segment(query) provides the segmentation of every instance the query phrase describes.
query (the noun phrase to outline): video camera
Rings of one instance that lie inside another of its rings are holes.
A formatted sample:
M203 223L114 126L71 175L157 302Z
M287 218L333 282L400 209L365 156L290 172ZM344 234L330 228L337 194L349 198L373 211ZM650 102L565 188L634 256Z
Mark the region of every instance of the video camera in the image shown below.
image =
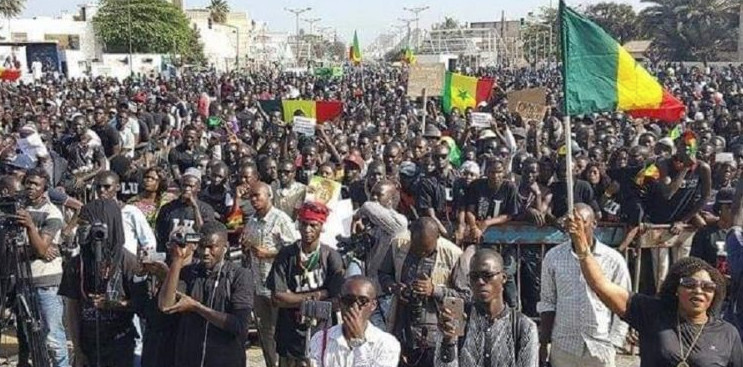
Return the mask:
M26 207L26 195L16 195L14 196L6 196L0 197L0 223L4 223L7 221L15 221L14 217L18 215L18 211Z
M170 242L180 247L185 247L189 244L198 244L201 240L201 234L193 232L188 232L181 230L176 230L171 234L170 238Z
M367 231L365 231L360 233L354 234L349 237L336 236L337 242L338 240L337 249L340 254L346 256L351 256L361 261L365 261L371 249L375 243L375 238Z

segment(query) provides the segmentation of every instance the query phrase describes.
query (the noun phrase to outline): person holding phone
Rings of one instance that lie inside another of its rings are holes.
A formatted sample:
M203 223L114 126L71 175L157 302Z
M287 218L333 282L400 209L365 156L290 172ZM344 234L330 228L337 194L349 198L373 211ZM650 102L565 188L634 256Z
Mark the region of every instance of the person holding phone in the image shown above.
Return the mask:
M342 287L340 298L340 307L343 323L322 331L315 333L310 342L310 357L312 366L338 367L353 366L366 362L372 362L372 364L362 364L377 367L394 367L398 366L400 355L400 344L394 336L376 327L370 322L370 318L377 306L376 289L371 279L360 275L356 275L346 279Z
M538 366L538 334L536 324L526 316L513 308L508 307L504 300L504 286L506 279L502 256L493 248L478 248L470 262L470 271L468 275L472 292L472 303L457 308L456 298L450 301L448 296L444 301L444 306L439 317L439 327L443 335L436 347L435 367L451 367Z

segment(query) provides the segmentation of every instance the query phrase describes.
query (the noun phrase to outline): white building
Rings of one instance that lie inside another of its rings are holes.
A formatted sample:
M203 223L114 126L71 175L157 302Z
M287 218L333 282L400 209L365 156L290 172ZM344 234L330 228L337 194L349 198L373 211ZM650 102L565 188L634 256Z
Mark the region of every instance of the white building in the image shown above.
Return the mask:
M189 9L184 11L191 24L198 29L204 48L204 54L210 63L218 70L232 70L236 65L245 66L250 56L251 37L254 25L250 19L247 12L228 12L224 25L213 22L210 29L209 24L210 12L205 9Z
M292 62L294 58L289 41L289 34L284 32L270 32L266 22L257 23L252 33L252 38L249 51L249 60L253 66L258 66L268 63L278 63L283 65Z

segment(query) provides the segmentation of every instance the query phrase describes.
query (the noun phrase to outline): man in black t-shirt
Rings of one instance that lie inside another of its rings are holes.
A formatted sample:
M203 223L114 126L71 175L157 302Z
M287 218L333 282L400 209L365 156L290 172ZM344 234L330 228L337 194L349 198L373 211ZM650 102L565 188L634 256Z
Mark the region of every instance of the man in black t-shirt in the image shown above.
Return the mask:
M567 163L564 156L559 159L557 166L556 173L557 180L549 185L549 191L547 198L551 205L551 209L550 213L554 219L560 218L566 215L568 210L567 199L567 184L566 180L567 168ZM590 205L600 220L600 215L601 211L590 184L586 181L575 178L574 180L573 195L573 204L582 203Z
M200 153L198 148L199 134L196 128L192 125L188 125L183 128L183 142L170 151L168 156L168 160L174 180L179 181L183 172L187 169L196 166L196 156Z
M471 183L467 191L468 202L466 216L466 220L472 234L472 238L478 242L482 241L484 232L490 227L499 225L510 221L518 215L518 193L516 185L511 181L507 180L508 172L505 164L501 159L493 158L486 163L486 178L476 180ZM508 247L503 250L504 268L508 278L505 288L507 304L515 308L518 304L518 292L514 279L516 265L514 252Z
M253 305L253 283L247 270L224 259L229 247L226 227L218 222L210 222L200 229L201 238L197 252L202 262L185 265L185 260L189 258L193 250L191 246L173 246L171 251L172 263L158 297L160 309L167 314L180 314L179 323L174 335L175 351L174 366L196 367L246 366L246 358L244 344L248 337L250 316Z
M106 156L109 158L120 153L121 149L121 143L119 134L114 127L110 126L107 121L105 112L102 107L97 107L94 112L94 124L90 127L99 137Z
M320 202L306 202L300 209L298 215L301 239L296 243L282 248L274 260L266 285L272 293L272 298L279 309L279 313L275 336L280 367L295 367L306 366L305 345L308 326L303 323L300 310L303 302L308 300L329 301L338 295L344 279L343 263L340 254L328 246L320 244L320 233L330 211Z
M122 155L111 158L110 166L111 170L118 174L120 178L120 189L117 195L118 200L125 203L139 194L140 189L139 189L142 176L142 172L133 165L131 159Z
M181 185L181 193L180 198L165 205L161 208L156 220L155 229L155 234L157 238L157 252L165 252L172 232L179 227L183 227L186 232L196 232L207 222L215 220L215 211L210 205L198 199L198 195L201 187L201 176L199 171L194 168L190 168L184 173Z

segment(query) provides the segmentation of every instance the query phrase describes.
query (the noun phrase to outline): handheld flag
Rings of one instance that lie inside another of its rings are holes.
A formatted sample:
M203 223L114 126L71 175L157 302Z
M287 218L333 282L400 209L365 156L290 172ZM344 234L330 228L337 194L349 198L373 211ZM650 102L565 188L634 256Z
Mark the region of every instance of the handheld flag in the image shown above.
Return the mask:
M635 178L635 183L639 186L643 186L648 179L656 180L660 178L660 172L658 168L654 163L649 163L645 168L638 172Z
M680 119L685 109L682 103L662 87L652 75L634 60L630 54L600 27L568 7L561 0L559 13L562 46L563 84L565 98L564 107L566 115L576 115L619 110L624 111L635 117L653 118L668 122L674 122Z
M283 100L282 104L284 121L291 124L294 116L299 115L316 119L318 123L331 120L341 115L343 111L343 103L339 101L325 101L303 100Z
M490 97L495 83L493 79L480 79L446 71L443 95L443 108L446 113L450 113L453 108L458 108L462 113L467 107L475 108L479 102L487 101Z
M357 65L361 63L362 58L361 51L356 31L354 31L354 34L353 43L350 49L349 59L355 64Z
M695 134L691 130L687 130L687 131L683 133L682 138L684 143L686 147L686 151L687 155L693 157L697 155L698 149L698 143Z
M676 125L670 132L669 134L669 138L674 141L680 137L681 137L682 134L680 125Z

